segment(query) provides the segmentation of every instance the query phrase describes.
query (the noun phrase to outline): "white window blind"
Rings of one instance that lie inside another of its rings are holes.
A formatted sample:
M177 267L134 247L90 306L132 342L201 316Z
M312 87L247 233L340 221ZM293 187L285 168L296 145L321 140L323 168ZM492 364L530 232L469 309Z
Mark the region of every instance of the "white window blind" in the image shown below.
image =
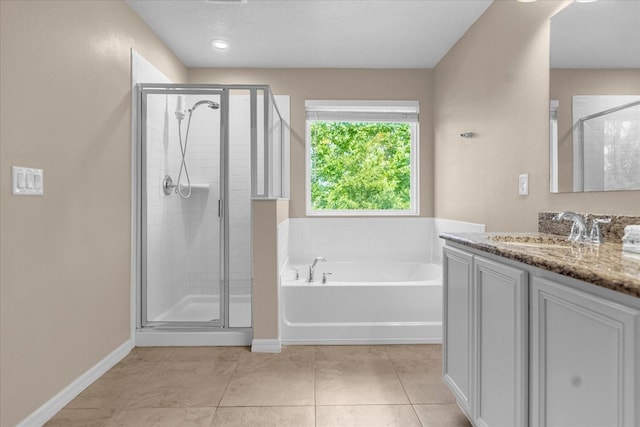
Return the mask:
M343 100L339 101L327 100L305 100L306 120L333 121L357 121L412 122L418 122L419 106L418 101L347 101Z

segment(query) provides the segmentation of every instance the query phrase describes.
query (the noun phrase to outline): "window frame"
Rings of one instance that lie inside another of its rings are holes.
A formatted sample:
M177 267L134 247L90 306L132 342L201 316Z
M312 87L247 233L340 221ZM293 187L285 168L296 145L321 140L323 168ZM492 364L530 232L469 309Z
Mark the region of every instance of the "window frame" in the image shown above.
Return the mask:
M420 207L419 194L419 105L418 101L320 101L306 100L305 105L306 112L305 123L305 208L307 216L348 216L352 217L361 216L419 216ZM410 205L409 209L341 210L317 210L312 208L311 197L311 124L316 121L325 122L378 122L397 123L402 122L411 124L410 169Z

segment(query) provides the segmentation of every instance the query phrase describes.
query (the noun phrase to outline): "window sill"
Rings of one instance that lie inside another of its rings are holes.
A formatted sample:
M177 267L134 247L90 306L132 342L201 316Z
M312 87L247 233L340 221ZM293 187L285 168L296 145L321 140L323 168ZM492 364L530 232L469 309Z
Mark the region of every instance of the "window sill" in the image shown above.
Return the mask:
M420 212L412 211L338 211L311 211L307 210L305 214L309 217L418 217Z

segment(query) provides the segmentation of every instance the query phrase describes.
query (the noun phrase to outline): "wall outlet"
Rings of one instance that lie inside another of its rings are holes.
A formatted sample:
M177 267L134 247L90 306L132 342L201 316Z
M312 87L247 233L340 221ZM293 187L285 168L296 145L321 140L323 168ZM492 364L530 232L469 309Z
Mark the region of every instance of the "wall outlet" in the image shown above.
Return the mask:
M529 190L528 181L528 174L520 174L519 177L519 183L518 185L519 195L528 195L528 188Z

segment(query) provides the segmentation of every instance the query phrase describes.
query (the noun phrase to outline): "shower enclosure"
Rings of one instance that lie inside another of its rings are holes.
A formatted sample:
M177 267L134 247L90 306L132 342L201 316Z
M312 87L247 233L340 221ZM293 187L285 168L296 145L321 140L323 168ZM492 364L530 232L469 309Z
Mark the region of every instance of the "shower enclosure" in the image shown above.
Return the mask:
M194 329L251 328L252 246L251 199L256 198L288 197L288 148L285 138L285 124L269 86L246 86L139 84L138 89L138 183L139 205L139 309L138 328L187 328Z
M611 107L580 118L576 122L576 145L574 164L574 190L585 191L600 191L640 189L640 100L635 100ZM614 97L610 96L606 99L623 100L636 97Z

